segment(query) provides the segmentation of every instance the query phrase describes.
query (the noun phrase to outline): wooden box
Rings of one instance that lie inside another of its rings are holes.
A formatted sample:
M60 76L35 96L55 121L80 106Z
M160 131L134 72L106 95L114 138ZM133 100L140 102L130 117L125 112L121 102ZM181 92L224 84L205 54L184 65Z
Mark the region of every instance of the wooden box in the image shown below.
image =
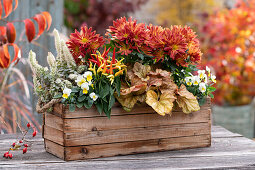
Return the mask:
M69 112L67 107L61 104L55 105L52 113L44 113L43 131L43 135L46 151L64 160L75 160L95 158L140 153L163 151L185 149L190 148L207 147L211 145L211 104L209 99L206 104L202 106L200 111L194 112L188 115L183 113L180 109L176 109L171 116L160 116L148 106L138 106L134 108L132 112L125 112L120 105L115 105L112 109L112 114L111 119L99 114L94 107L88 110L79 109L74 112Z

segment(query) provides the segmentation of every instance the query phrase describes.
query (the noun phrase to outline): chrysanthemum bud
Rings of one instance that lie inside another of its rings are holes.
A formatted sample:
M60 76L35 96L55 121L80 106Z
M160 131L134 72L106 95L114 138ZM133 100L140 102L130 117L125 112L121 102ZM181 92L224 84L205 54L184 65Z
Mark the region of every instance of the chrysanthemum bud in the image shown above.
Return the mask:
M24 147L28 147L28 145L26 144L24 144Z
M9 155L8 153L8 158L12 159L13 155L10 153Z
M22 139L21 141L20 139L19 143L23 143Z
M27 127L30 128L31 124L30 126L30 123L27 123Z

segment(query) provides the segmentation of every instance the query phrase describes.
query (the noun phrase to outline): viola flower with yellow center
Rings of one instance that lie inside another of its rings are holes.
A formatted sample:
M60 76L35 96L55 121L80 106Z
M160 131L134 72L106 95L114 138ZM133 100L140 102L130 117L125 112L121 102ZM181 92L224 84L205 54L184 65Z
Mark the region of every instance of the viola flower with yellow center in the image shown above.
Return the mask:
M89 94L91 95L89 95L92 100L93 98L93 101L96 101L98 97L98 95L97 95L93 92L91 93Z
M193 83L193 85L197 86L197 84L198 86L201 81L199 77L198 76L194 76L192 77Z
M87 82L91 82L92 80L92 72L90 71L86 71L84 74L84 78L85 78Z
M65 87L63 91L63 93L62 97L66 99L69 97L72 91L72 90L66 87Z
M186 76L185 81L188 86L191 86L192 85L192 81L193 81L192 77L187 77Z
M214 83L216 83L216 76L215 75L211 75L211 81Z
M89 84L86 82L82 84L81 87L83 90L83 94L87 94L89 89Z
M206 70L208 74L209 78L211 75L211 71L209 67L207 66L206 65Z
M75 81L80 88L82 84L86 82L86 79L81 75L79 75Z
M206 92L206 84L202 82L202 83L199 84L199 89L202 93Z
M205 75L205 70L198 70L198 75L201 80L204 79L206 74Z

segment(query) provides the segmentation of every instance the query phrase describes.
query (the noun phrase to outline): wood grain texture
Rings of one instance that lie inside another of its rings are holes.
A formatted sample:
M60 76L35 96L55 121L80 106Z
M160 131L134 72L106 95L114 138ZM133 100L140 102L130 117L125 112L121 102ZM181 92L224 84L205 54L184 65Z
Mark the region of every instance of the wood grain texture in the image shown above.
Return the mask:
M65 153L66 155L65 160L71 160L86 159L93 158L106 157L120 155L124 155L141 153L154 152L170 150L193 148L202 147L206 147L210 145L209 140L210 142L210 135L200 135L202 136L197 136L183 137L175 138L157 139L142 141L125 142L119 143L114 143L99 145L78 146L76 147L66 147L65 149Z
M22 151L13 152L14 156L12 160L0 157L0 169L19 169L23 170L38 169L42 170L55 169L103 169L101 170L110 169L255 169L255 142L240 135L229 131L221 127L213 126L212 129L212 146L203 148L190 149L140 154L93 159L81 161L70 161L66 162L46 152L44 148L43 139L39 133L35 138L31 138L32 134L28 134L28 140L33 142L32 147L28 148L28 152L22 155ZM10 143L12 143L22 136L21 134L8 134L6 135L0 135L0 153L4 153L9 147Z
M115 129L145 127L156 126L171 125L175 124L196 123L201 123L208 122L211 120L210 113L211 112L208 108L208 110L202 110L198 112L190 113L192 114L187 115L182 112L175 112L171 115L161 116L155 113L138 114L134 115L129 115L111 116L111 119L107 119L106 117L93 117L89 118L69 119L64 119L65 133L72 132L78 132L93 131L110 130Z
M83 145L98 144L109 143L122 142L133 141L153 139L176 137L192 136L210 134L208 123L196 123L194 124L185 124L175 125L163 126L145 127L141 128L121 129L111 130L99 131L81 132L65 133L65 146L74 146ZM46 138L49 136L45 137Z

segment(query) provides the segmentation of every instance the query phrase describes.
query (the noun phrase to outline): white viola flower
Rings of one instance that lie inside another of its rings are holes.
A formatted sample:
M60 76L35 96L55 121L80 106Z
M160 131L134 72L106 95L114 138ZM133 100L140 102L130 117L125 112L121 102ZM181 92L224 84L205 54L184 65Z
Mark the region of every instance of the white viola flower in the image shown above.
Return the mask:
M200 79L203 79L204 78L206 74L205 75L205 70L198 70L198 75Z
M197 85L195 86L199 85L199 84L201 81L199 77L198 76L194 76L192 77L193 83L192 81L193 85Z
M70 95L72 91L72 90L66 87L65 88L63 91L63 93L62 97L67 99Z
M57 78L56 81L57 84L60 84L61 83L61 79Z
M208 83L208 78L206 74L204 76L204 83L208 84L206 83Z
M86 82L82 84L81 87L83 90L83 94L87 94L89 89L89 84Z
M214 83L216 83L216 76L215 75L211 75L211 81Z
M76 74L70 74L68 77L72 80L73 80L77 79L78 75Z
M207 71L209 78L211 74L211 71L209 67L207 66L206 67L206 71Z
M92 100L93 98L93 101L96 101L98 97L98 95L97 95L93 92L91 93L89 94L91 95L89 95Z
M81 75L77 76L77 79L75 81L80 88L82 84L86 82L85 78Z
M186 76L185 81L188 86L191 86L193 81L193 78L191 77L187 77Z
M202 83L199 84L199 89L202 93L206 92L206 84L202 82Z
M84 74L85 79L89 82L90 81L92 81L92 72L90 71L86 71Z

